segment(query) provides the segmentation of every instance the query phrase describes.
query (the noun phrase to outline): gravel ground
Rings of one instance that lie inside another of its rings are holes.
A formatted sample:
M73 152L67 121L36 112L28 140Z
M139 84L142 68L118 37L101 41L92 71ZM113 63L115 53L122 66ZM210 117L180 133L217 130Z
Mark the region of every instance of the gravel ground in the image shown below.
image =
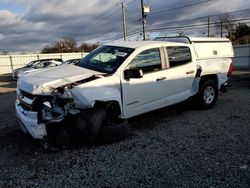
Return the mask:
M15 96L14 92L2 91L0 85L0 98L1 102L0 117L1 126L0 133L0 187L83 187L180 187L250 187L250 71L236 71L232 79L233 87L229 89L227 93L221 93L218 102L213 109L202 111L194 108L190 102L183 103L146 114L129 120L132 128L131 135L124 140L113 144L103 145L87 146L75 149L52 152L47 151L35 140L28 138L17 129L13 107Z

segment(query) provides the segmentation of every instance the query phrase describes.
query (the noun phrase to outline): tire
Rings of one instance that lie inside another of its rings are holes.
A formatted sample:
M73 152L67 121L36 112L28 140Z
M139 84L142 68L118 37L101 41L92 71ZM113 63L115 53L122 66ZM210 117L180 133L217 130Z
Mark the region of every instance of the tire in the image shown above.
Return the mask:
M69 132L65 129L61 129L63 130L60 130L58 134L57 133L55 140L56 138L55 142L56 140L55 144L56 142L55 146L59 148L68 148L72 146L72 142Z
M211 79L206 79L208 80L201 80L201 85L200 83L199 91L196 97L196 100L198 104L201 109L208 109L212 108L215 104L217 100L218 96L218 90L217 86L216 81L215 81Z
M101 108L95 108L90 114L88 127L85 129L84 134L85 139L89 144L93 144L97 141L99 143L109 143L113 142L118 141L126 137L129 133L129 129L128 122L117 118L114 121L112 118L112 124L109 119L110 117L109 108L99 107Z
M123 121L117 124L113 125L108 125L101 127L99 132L97 136L97 142L100 143L111 143L119 141L125 138L129 135L130 131L128 122L126 121L128 120L123 120Z
M96 109L93 109L93 112L89 116L88 125L85 130L83 134L86 141L90 144L94 144L95 141L97 136L100 129L103 125L103 122L107 114L107 113L106 109L100 108Z
M71 147L70 146L72 141L70 135L69 130L66 129L68 128L64 126L49 124L51 125L47 125L47 138L50 146L57 148Z

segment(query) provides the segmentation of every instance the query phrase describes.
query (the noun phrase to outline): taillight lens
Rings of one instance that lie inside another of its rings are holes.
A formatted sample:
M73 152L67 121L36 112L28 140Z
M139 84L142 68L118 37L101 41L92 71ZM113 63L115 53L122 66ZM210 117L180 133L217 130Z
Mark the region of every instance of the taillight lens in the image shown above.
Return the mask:
M231 62L227 75L228 78L232 73L233 71L233 66Z

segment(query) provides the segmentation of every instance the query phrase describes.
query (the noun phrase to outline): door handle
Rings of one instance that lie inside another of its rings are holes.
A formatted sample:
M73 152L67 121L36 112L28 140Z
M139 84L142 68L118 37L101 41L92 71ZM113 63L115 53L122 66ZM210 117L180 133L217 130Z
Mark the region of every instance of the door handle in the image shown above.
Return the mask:
M165 79L167 78L165 77L160 77L162 78L157 78L156 81L166 80Z
M187 74L191 74L195 72L192 70L187 72L185 73Z

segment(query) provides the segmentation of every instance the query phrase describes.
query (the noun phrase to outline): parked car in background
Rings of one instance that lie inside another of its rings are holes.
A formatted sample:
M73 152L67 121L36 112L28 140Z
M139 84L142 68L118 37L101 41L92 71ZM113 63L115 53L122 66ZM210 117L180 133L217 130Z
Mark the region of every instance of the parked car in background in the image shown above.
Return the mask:
M27 73L35 71L42 68L54 67L62 64L63 62L63 60L61 59L57 59L58 58L54 59L46 59L36 60L32 61L25 66L14 70L12 74L13 80L17 80L20 77L25 73Z
M71 64L76 65L80 62L81 58L77 58L79 59L70 59L63 62L63 64Z

